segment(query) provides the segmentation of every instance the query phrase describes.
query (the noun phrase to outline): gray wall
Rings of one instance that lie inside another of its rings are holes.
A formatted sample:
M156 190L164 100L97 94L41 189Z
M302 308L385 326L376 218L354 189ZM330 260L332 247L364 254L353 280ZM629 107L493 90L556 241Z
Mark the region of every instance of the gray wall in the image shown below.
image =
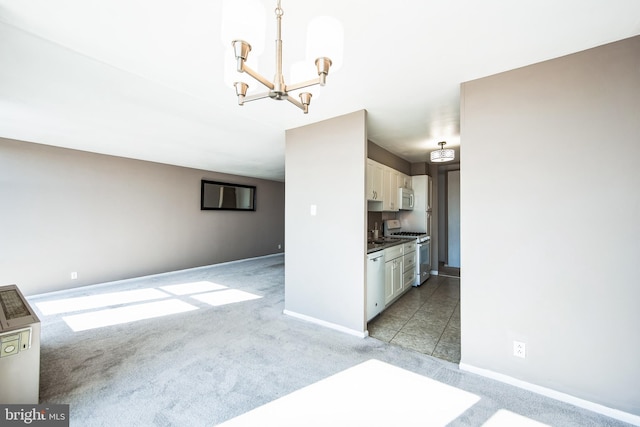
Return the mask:
M361 111L286 131L286 202L285 309L288 314L299 315L356 334L361 334L366 330L365 311L366 202L364 197L367 150L366 127L366 111ZM317 206L317 214L312 217L310 209L311 205Z
M368 140L367 145L367 156L371 159L401 172L407 175L411 175L412 169L411 163L403 159L383 148Z
M640 36L464 84L462 88L461 242L463 271L461 287L462 364L501 374L640 416L640 261ZM527 359L513 357L513 339L526 342Z
M282 252L278 244L284 245L284 183L236 176L122 158L5 139L0 139L0 284L17 284L28 295L84 285ZM200 211L200 179L216 180L257 186L256 212ZM78 272L78 279L70 280L70 272Z

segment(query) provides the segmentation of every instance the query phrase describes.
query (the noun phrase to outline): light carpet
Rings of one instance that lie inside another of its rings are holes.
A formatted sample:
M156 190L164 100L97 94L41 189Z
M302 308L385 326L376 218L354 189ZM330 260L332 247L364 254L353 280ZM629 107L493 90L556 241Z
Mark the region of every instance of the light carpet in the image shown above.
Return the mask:
M80 288L28 298L42 321L40 403L69 403L71 426L214 426L363 363L374 359L477 396L478 401L454 417L449 426L479 426L505 416L555 426L623 426L627 424L526 391L459 370L457 365L370 338L361 339L284 315L284 257L280 255ZM429 405L429 394L413 396L417 410L403 411L366 401L353 408L354 423L366 411L384 411L400 425L420 425L417 416L427 427L435 409ZM394 389L381 381L376 391L382 396ZM326 412L333 411L329 402L312 402Z

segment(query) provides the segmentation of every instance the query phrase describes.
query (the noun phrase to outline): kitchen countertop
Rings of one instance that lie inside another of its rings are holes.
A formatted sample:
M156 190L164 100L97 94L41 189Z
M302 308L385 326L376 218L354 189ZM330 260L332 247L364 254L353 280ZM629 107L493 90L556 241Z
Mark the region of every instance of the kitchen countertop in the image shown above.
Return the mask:
M415 241L415 239L411 238L380 238L376 240L369 240L367 243L367 254L379 251L393 246L410 242Z

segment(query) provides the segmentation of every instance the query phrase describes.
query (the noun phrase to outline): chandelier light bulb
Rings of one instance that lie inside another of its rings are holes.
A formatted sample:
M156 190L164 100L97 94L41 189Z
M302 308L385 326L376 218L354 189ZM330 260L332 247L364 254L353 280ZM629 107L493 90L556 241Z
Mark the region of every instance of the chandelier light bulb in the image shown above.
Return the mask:
M266 33L266 12L263 4L257 0L223 0L222 9L221 41L225 47L233 40L245 40L251 42L253 55L257 56L263 53L265 45Z
M344 38L344 30L341 22L335 18L328 16L319 16L312 19L307 28L306 60L312 62L321 57L327 57L331 58L332 63L331 66L334 73L341 68L343 60Z

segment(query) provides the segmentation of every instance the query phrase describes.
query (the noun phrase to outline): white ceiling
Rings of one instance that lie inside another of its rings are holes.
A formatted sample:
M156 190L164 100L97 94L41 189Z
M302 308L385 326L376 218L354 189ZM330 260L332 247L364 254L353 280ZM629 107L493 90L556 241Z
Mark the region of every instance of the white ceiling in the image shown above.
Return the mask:
M390 3L377 0L326 0L320 1L282 0L285 71L291 62L303 60L307 22L316 15L331 15L343 22L345 33L343 68L329 76L321 97L312 100L308 116L289 103L264 99L238 107L234 90L222 82L225 47L220 38L222 1L202 0L0 0L0 133L2 137L209 170L277 180L284 180L284 130L362 109L368 110L368 139L411 162L423 162L443 138L450 145L459 145L459 83L640 34L640 0L398 0ZM259 70L269 78L273 75L273 44L267 42ZM274 0L262 0L267 11L266 41L274 39Z

